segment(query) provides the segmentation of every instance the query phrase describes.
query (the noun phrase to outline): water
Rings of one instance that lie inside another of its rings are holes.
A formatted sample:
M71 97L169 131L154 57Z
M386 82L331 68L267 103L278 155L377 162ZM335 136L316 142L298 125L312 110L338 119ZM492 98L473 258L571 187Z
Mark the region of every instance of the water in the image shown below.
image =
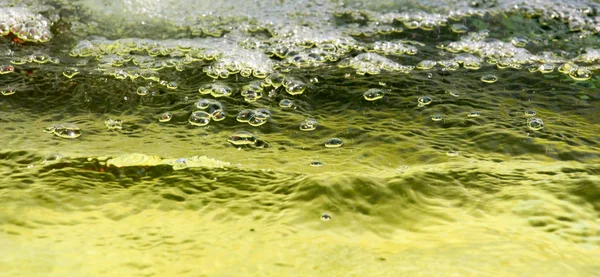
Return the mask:
M8 3L2 7L22 6L5 13L36 26L35 32L10 34L0 39L0 129L0 276L600 276L600 110L598 84L598 4L583 1L555 2L388 2L282 1L186 3L163 1L60 1Z

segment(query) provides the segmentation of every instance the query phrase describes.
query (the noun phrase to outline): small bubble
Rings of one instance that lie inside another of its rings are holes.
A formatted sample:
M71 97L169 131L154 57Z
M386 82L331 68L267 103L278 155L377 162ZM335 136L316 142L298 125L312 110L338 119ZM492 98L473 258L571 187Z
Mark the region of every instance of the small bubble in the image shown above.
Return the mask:
M460 96L460 93L458 91L454 90L446 90L445 92L451 95L451 96L458 97Z
M498 80L497 76L490 74L486 74L481 77L481 81L487 83L494 83Z
M63 76L64 76L70 79L79 74L80 73L78 69L73 67L68 67L70 68L65 68L65 70L63 72Z
M331 220L331 216L327 214L323 214L322 216L321 214L321 220L324 221L329 221Z
M149 91L149 89L147 87L141 86L137 88L136 93L141 96L147 95Z
M303 131L311 131L315 130L317 126L317 122L316 120L312 118L308 118L300 124L300 130Z
M283 99L279 102L279 106L283 108L289 108L293 106L293 101L288 99Z
M308 164L311 166L315 167L319 167L323 165L323 163L319 161L312 161Z
M472 111L474 112L470 112L466 115L469 117L477 117L481 116L481 113L477 111Z
M5 96L13 95L16 91L15 89L11 88L4 88L6 89L2 89L1 88L0 93Z
M446 151L446 155L450 157L454 157L459 156L459 155L458 151L451 150L447 152Z
M458 34L464 33L468 31L468 27L462 24L452 24L451 27L451 31Z
M533 110L526 110L524 113L525 116L535 116L536 114L537 113Z
M158 117L159 122L168 122L172 119L173 115L171 112L166 112L159 115L159 119Z
M431 97L427 96L423 96L418 98L418 106L421 107L431 104L433 100Z
M430 60L424 60L422 61L416 65L416 68L422 70L428 70L433 68L437 63L437 62Z
M384 92L380 89L373 88L368 90L363 94L364 99L368 101L374 101L383 98L384 94Z
M441 121L443 119L442 115L438 114L435 114L431 117L432 121Z
M541 118L532 118L528 120L527 124L529 128L530 129L535 131L540 130L543 128L544 128L544 124Z
M177 89L178 85L178 83L174 81L170 81L172 82L168 82L166 85L167 88L170 89Z
M341 139L337 138L329 138L325 143L325 147L330 148L334 148L341 147L343 145L343 141Z

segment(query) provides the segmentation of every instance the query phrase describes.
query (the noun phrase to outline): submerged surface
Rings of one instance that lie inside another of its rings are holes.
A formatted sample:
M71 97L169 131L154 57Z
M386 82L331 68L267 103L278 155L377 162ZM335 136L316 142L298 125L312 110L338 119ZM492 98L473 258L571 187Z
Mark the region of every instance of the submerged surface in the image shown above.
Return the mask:
M583 1L422 2L400 1L314 1L205 2L155 1L51 1L3 2L0 20L0 129L0 276L600 276L600 92L598 88L600 5Z

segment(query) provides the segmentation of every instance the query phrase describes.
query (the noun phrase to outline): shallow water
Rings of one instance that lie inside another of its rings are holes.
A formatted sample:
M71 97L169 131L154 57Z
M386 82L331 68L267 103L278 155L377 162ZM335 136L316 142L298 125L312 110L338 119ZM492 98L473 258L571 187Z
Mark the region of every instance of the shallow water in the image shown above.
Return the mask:
M281 1L194 3L198 10L166 1L106 1L45 2L33 1L21 4L29 11L47 18L52 36L46 42L11 34L0 39L0 65L13 66L15 71L0 75L0 85L6 93L0 96L0 258L0 276L600 276L600 111L597 69L600 55L597 51L600 6L582 1L481 3L390 2ZM200 99L218 99L226 119L212 118L206 127L189 124ZM217 81L231 88L232 94L224 98L198 92L201 87L214 82L211 69L231 71ZM287 77L285 86L268 85L264 76L245 76L239 65L256 75L280 73ZM376 44L388 42L418 51L412 54L374 50ZM266 122L236 120L239 111L261 109ZM589 78L582 78L583 71L558 72L559 65L574 64L589 71ZM379 99L365 99L364 92L378 88L385 94ZM424 60L438 61L434 68L408 69L394 66L425 66ZM463 43L459 51L436 48L441 43ZM263 84L262 95L256 102L249 98L261 87L248 88L256 82ZM149 66L159 79L138 77ZM193 53L214 54L218 57L189 60ZM311 132L299 127L310 118L316 121ZM457 70L440 65L440 61L459 61ZM430 18L434 27L409 29L412 20L426 27ZM168 123L159 120L165 111L173 114ZM140 48L128 48L126 38L138 42ZM60 60L45 64L43 54ZM292 100L292 107L281 106L280 100ZM420 15L409 19L395 11ZM556 67L551 73L538 72L552 65ZM277 47L284 54L269 56ZM304 83L302 94L292 94ZM141 85L149 92L139 96ZM453 20L454 12L465 12ZM519 36L524 45L512 41Z

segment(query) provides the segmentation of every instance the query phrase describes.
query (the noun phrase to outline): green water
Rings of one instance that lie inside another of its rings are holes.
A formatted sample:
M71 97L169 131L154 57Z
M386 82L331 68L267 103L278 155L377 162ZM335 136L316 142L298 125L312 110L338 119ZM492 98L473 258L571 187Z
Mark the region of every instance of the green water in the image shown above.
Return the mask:
M12 33L0 38L0 64L15 69L0 76L0 142L0 276L600 276L600 94L598 79L598 4L581 1L526 3L376 1L372 3L325 1L194 2L144 1L7 2L0 9L21 5L49 22L50 39L39 41ZM202 99L218 100L224 120L213 116L205 127L190 124L190 114L201 109L195 104ZM270 116L259 127L236 119L242 110L267 109ZM200 93L199 88L214 82L230 87L232 95L223 97ZM381 90L383 97L370 102L363 94L370 89ZM275 72L285 76L285 85L270 84ZM45 31L42 21L26 15L24 20ZM252 84L262 97L242 96ZM385 42L405 50L376 50ZM433 68L420 69L423 60L437 61ZM210 74L227 71L228 78L210 78ZM301 131L301 123L311 119L317 122ZM170 121L159 120L166 111L172 114ZM334 147L326 147L327 140L339 138ZM442 65L457 61L457 69ZM422 27L410 30L412 20ZM144 74L155 74L157 79L146 79ZM575 64L581 71L564 69Z

